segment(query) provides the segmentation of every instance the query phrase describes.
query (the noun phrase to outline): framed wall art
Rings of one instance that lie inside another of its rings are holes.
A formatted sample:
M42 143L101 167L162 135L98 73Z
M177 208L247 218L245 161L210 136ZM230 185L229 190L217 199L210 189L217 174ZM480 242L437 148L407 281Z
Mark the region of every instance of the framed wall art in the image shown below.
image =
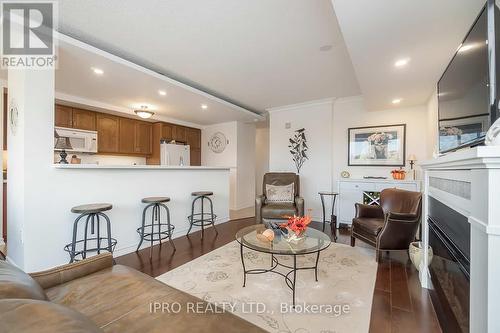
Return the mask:
M406 124L400 124L396 125L376 126L367 127L348 128L348 166L388 166L403 167L405 164L406 125Z

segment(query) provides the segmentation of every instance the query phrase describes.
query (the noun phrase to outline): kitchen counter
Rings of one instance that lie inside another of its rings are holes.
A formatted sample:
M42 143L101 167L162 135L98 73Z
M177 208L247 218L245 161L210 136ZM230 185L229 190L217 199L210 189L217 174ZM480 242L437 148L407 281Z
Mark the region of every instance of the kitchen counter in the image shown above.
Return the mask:
M117 169L150 170L230 170L230 167L221 167L199 166L176 166L154 165L109 165L87 164L54 164L53 167L59 169Z

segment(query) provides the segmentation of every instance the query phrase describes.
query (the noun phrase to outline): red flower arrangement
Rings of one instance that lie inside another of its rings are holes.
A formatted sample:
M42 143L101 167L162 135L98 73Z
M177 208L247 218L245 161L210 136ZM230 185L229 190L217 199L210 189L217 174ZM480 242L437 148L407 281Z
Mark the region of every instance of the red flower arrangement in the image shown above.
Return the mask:
M288 229L292 231L297 235L295 236L299 236L305 231L312 220L310 216L298 217L299 216L294 216L292 217L288 217L288 221L279 225L281 226L279 227Z

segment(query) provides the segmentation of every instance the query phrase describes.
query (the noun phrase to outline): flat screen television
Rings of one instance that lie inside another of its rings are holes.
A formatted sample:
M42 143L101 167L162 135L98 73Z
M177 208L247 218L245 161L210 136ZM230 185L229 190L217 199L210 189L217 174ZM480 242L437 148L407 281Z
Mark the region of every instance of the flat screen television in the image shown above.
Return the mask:
M496 82L497 74L495 63L500 64L495 58L500 54L497 50L500 39L492 43L488 40L493 40L498 36L499 14L499 9L495 6L488 8L487 4L479 15L452 59L438 83L439 145L439 153L444 153L465 147L479 145L483 143L487 131L498 116L496 104L498 94ZM494 21L488 17L489 10L494 12ZM489 24L497 30L493 29L488 35L488 28Z

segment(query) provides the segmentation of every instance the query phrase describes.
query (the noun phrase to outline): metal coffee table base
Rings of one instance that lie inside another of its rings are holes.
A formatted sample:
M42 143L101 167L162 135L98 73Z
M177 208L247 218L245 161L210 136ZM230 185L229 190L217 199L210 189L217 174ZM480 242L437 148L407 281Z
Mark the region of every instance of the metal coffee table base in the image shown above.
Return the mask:
M244 288L246 285L246 274L261 274L271 272L283 276L287 285L292 291L292 304L295 308L296 283L296 279L297 271L302 270L308 270L313 269L315 272L315 281L318 282L318 266L320 251L314 252L308 254L312 254L316 253L316 257L315 266L305 267L297 267L297 255L304 255L302 254L279 254L285 256L293 256L293 266L286 265L279 262L277 258L271 253L271 268L269 269L262 268L254 269L247 270L245 265L243 253L243 248L245 247L253 251L264 253L267 252L258 251L254 249L247 247L240 243L240 254L244 273L243 286ZM290 269L289 273L284 274L276 270L278 267L282 267ZM290 277L292 274L293 278Z

